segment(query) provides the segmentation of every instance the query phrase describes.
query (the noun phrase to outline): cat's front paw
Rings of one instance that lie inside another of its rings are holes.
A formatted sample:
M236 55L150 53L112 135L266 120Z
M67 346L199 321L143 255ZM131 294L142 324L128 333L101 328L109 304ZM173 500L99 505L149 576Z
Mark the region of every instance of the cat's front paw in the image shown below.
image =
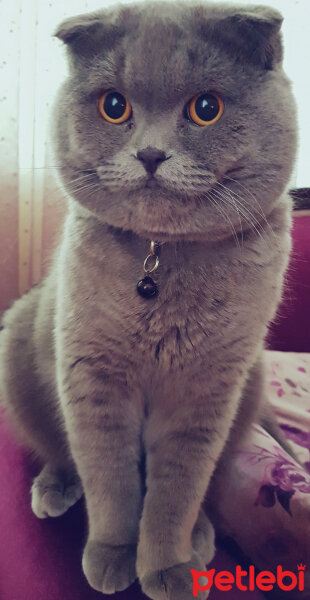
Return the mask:
M95 589L105 594L113 594L117 591L121 591L127 589L136 578L135 561L136 563L136 545L113 546L91 540L87 544L84 551L82 564L85 575L90 585Z
M37 517L42 519L48 517L57 517L63 514L80 499L83 494L82 486L79 478L74 471L59 470L55 470L46 465L38 476L34 480L31 490L32 499L31 502L32 510Z
M145 574L140 580L143 592L153 600L193 600L193 578L191 570L204 571L205 567L199 556L195 553L193 557L189 562L176 565L165 570L156 571ZM198 591L198 596L196 596L198 600L206 600L210 591Z

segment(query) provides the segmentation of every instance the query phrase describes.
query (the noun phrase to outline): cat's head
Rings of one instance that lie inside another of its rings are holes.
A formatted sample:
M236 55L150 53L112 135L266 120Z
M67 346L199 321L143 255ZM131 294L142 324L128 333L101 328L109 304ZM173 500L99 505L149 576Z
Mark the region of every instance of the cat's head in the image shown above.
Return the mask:
M295 154L296 135L295 108L288 81L282 70L282 46L279 32L282 20L278 12L263 6L239 7L191 2L149 2L141 4L123 5L66 20L55 33L67 45L70 68L69 77L60 90L55 107L55 145L62 183L71 196L106 223L157 240L180 239L217 239L249 227L257 227L273 208L288 183Z

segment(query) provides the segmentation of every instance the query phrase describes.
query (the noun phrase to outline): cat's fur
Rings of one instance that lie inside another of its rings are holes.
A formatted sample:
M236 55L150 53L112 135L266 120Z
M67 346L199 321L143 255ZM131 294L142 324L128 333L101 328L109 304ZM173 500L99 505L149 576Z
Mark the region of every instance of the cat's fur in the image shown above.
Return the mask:
M208 487L211 506L216 470L256 414L263 391L262 346L268 323L275 313L289 256L291 202L286 191L295 154L295 109L289 83L281 68L280 14L269 8L190 3L148 3L141 5L126 5L65 21L56 34L67 44L71 74L59 92L54 114L56 154L63 185L69 196L69 209L60 246L49 276L36 288L15 303L3 318L1 384L8 411L26 442L44 461L45 467L32 486L32 507L39 517L60 515L85 492L90 532L83 559L83 569L91 585L106 594L126 588L138 573L143 590L153 599L188 600L192 597L190 568L202 569L213 553L213 528L200 509ZM213 126L199 127L185 118L184 106L195 94L212 90L224 97L224 115ZM160 290L159 297L146 301L135 292L151 238L163 242L159 269L154 276ZM104 122L98 111L98 97L107 89L117 89L131 101L133 117L121 126ZM148 147L164 151L169 159L161 163L152 180L136 154Z

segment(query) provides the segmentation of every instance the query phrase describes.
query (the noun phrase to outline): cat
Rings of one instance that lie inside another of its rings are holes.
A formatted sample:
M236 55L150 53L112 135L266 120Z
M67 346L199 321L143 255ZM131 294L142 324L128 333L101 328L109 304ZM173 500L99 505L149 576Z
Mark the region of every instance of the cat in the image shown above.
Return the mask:
M61 241L48 276L4 314L1 336L1 386L8 414L25 443L40 457L44 466L32 486L32 509L39 518L61 515L84 494L88 518L88 538L83 556L83 570L91 586L107 595L127 588L137 576L145 593L153 600L189 600L192 596L191 569L203 570L213 556L216 482L234 447L263 409L264 379L262 360L264 337L279 301L290 250L291 204L288 188L296 150L295 104L287 77L282 71L281 14L269 7L207 4L193 1L121 5L65 20L55 34L66 46L71 73L59 91L53 113L53 141L61 181L68 198L68 210ZM201 509L205 496L210 507L209 516ZM199 600L208 597L202 590Z

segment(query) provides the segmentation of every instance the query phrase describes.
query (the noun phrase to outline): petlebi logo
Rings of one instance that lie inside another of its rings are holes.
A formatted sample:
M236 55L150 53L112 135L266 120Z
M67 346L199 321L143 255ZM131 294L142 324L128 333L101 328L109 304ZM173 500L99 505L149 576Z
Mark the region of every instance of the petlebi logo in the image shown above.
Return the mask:
M301 563L297 567L297 573L288 570L284 570L281 565L277 566L276 573L268 571L255 572L255 567L251 565L248 571L243 569L239 564L236 567L235 573L228 571L218 571L217 573L215 568L207 571L201 571L191 570L193 581L193 596L197 597L199 591L205 591L210 590L213 586L219 590L224 591L230 591L234 586L241 591L254 591L257 589L263 591L271 591L277 587L283 591L291 591L295 589L300 591L304 591L304 572L307 566Z

